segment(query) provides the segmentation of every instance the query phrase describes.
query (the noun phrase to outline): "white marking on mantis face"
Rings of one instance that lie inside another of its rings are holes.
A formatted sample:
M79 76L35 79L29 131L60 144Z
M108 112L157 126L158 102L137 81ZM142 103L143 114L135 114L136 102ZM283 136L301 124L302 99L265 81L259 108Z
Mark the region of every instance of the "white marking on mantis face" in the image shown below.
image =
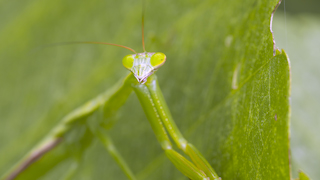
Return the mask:
M142 53L134 54L132 55L134 59L133 65L130 70L134 75L138 81L139 83L144 84L149 76L153 74L157 69L152 66L150 62L150 60L153 54L155 54L156 53L151 53L145 52L147 53Z

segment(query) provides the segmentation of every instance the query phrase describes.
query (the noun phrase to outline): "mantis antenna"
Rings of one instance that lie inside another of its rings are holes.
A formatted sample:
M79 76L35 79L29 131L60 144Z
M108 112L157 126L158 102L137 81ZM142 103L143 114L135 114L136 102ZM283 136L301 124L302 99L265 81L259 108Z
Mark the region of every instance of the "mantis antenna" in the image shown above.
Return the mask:
M136 54L137 54L135 50L129 47L117 44L102 42L86 41L82 42L78 41L80 42L64 42L51 44L41 47L40 48L40 49L53 46L67 45L74 44L99 44L108 45L115 46L119 47L124 48L133 52Z
M93 44L101 44L115 46L127 49L135 53L136 54L137 54L136 51L131 48L129 48L129 47L117 44L110 43L100 42L78 42L78 43ZM75 43L77 43L76 41Z
M142 41L143 51L146 52L144 38L144 21L145 7L145 1L141 2L143 3L142 8Z

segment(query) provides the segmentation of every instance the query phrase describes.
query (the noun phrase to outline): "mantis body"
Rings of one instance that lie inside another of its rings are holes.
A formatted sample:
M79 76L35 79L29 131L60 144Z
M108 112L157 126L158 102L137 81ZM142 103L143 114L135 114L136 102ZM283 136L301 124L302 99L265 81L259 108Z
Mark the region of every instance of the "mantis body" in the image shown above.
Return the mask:
M166 59L165 54L159 52L155 53L146 52L144 46L144 39L143 42L143 48L145 52L141 53L136 53L133 49L120 45L108 43L92 42L84 42L86 43L114 45L128 49L135 53L124 57L122 62L125 68L132 72L126 78L109 90L93 99L66 116L58 126L52 130L46 138L36 147L32 150L14 167L10 170L8 174L3 177L5 179L15 179L41 157L53 148L65 140L68 135L73 131L80 122L97 138L101 141L129 179L136 179L132 172L112 143L111 139L105 131L102 125L104 120L113 118L116 112L125 102L128 96L134 91L140 102L155 134L157 139L169 160L174 164L177 169L190 179L195 180L209 180L220 179L207 161L196 148L184 138L174 121L159 86L156 75L153 73L165 63ZM186 155L190 157L191 161L188 160L178 152L174 150L168 135L169 134L179 149L181 149ZM73 172L75 168L71 168L71 170L67 177ZM97 116L103 116L103 118L97 118Z

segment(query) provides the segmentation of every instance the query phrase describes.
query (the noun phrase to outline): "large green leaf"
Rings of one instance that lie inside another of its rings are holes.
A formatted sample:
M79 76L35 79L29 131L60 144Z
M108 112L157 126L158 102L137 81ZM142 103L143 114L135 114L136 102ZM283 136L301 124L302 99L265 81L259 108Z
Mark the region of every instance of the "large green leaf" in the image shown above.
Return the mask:
M319 81L320 77L320 61L319 63L320 56L319 51L320 43L320 16L313 16L309 14L294 15L289 13L287 14L277 14L274 21L275 38L277 46L282 47L287 49L290 55L290 59L292 63L292 115L291 136L291 140L293 176L298 177L298 170L301 169L309 175L311 179L319 179L320 175L319 169L320 165L320 141L319 137L320 117L318 110L320 106L320 98L319 93L320 85Z
M159 81L170 109L183 133L206 157L220 176L225 179L290 179L289 158L289 142L288 138L290 74L288 61L284 52L274 54L270 22L271 14L278 2L277 0L217 1L167 1L147 1L145 25L147 51L163 51L167 56L167 63L157 72ZM30 51L39 45L56 42L84 40L102 41L122 44L141 50L141 3L134 1L112 1L32 0L21 2L1 2L1 13L3 20L1 24L0 67L1 97L0 173L5 172L57 124L64 115L83 103L109 88L128 73L121 65L121 59L128 51L114 47L89 45L63 46ZM117 147L139 179L186 179L163 155L162 151L154 136L135 95L133 95L119 112L117 119L119 120L110 133ZM85 130L79 138L88 137L90 144L76 173L74 179L125 179L124 175L100 143L90 142L90 135L86 136ZM67 160L57 164L49 173L44 174L43 179L56 179L61 177L72 162ZM57 157L47 161L58 161Z

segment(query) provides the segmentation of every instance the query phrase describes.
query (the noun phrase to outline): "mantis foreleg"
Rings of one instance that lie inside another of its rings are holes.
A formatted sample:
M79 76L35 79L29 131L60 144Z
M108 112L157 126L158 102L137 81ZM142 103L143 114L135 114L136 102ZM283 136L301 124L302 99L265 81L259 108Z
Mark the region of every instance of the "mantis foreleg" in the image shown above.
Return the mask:
M190 143L188 143L186 139L185 139L176 125L173 119L170 111L168 107L164 98L157 80L157 76L151 76L149 82L145 83L155 103L155 107L156 107L167 130L172 138L180 149L190 157L197 167L203 171L210 179L219 179L218 175L216 173L210 165L198 150Z
M196 148L185 139L176 125L167 106L161 91L158 84L156 76L152 75L145 84L134 83L133 87L141 103L146 114L157 137L157 138L165 152L168 157L181 172L187 176L192 179L207 179L207 177L211 179L220 179L210 165ZM169 139L164 128L165 126L170 135L177 145L184 153L188 155L196 166L182 156L178 153L173 150Z
M190 178L194 180L206 180L206 175L202 172L188 160L175 151L174 151L171 143L164 127L157 109L156 110L155 104L148 89L145 85L141 84L137 84L133 86L136 93L144 110L146 114L157 139L161 145L162 148L165 152L167 156L180 171L185 175Z

